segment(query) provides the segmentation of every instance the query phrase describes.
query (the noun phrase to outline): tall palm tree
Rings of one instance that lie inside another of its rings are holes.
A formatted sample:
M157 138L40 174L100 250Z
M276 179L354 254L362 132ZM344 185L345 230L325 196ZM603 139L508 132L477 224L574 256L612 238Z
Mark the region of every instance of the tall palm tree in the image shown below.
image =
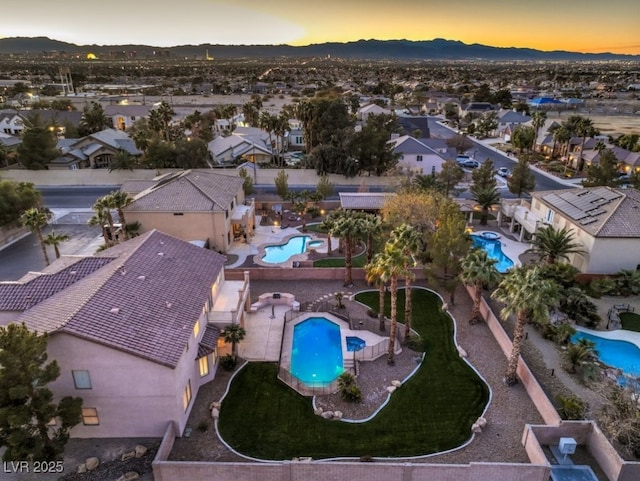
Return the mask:
M532 115L532 125L535 130L535 135L532 144L531 149L534 150L536 141L538 137L539 129L544 125L545 121L546 123L547 115L545 111L536 110Z
M532 243L532 247L526 251L537 255L549 264L554 264L558 258L568 260L570 254L576 254L583 255L585 252L580 243L574 242L574 233L566 228L567 227L558 230L551 225L538 229Z
M353 250L357 242L361 237L363 233L363 223L361 218L346 212L336 223L334 230L335 235L343 241L344 245L345 267L345 275L344 286L348 287L353 285L352 274L352 258Z
M500 275L495 266L498 260L490 258L484 249L477 248L471 250L463 259L461 265L462 271L460 274L460 278L463 282L474 286L474 303L469 324L476 324L482 320L480 308L482 297L482 292L484 285L497 283L500 279Z
M480 225L487 225L488 219L489 210L492 206L500 203L500 195L499 191L495 188L485 188L473 192L472 197L479 205L481 208L481 214Z
M66 234L57 234L53 229L44 239L44 244L48 246L53 246L56 258L59 259L60 257L59 245L63 242L66 242L70 240L70 236Z
M568 146L568 144L572 138L572 134L568 128L568 127L562 124L555 128L553 132L553 137L554 143L552 151L552 157L556 157L556 144L560 144L564 150L564 146ZM567 157L566 161L568 161L568 151L567 153Z
M105 212L101 210L96 210L94 215L88 220L87 225L90 227L94 227L99 226L101 230L101 233L104 239L106 248L112 246L112 241L107 230L107 223L108 221Z
M381 267L384 273L383 277L389 279L390 301L390 312L391 322L389 336L389 342L387 360L387 364L394 364L395 350L395 342L397 334L397 299L398 279L404 272L404 257L401 251L394 245L388 243L380 257Z
M382 222L381 218L377 215L373 214L363 214L362 218L363 222L362 221L363 233L366 238L366 255L367 263L371 262L373 257L373 245L374 237L382 232Z
M384 265L384 257L382 253L374 255L373 261L365 265L365 279L369 284L374 283L378 286L379 301L378 312L379 326L380 332L385 330L384 316L385 296L385 289L387 280Z
M558 299L557 286L554 282L543 277L539 266L534 267L520 267L512 269L504 276L498 287L492 294L493 298L505 305L499 315L505 320L512 315L516 315L516 323L513 334L512 350L509 357L507 369L504 380L505 385L511 386L517 383L517 369L527 321L534 321L543 322L548 321L550 306L555 305Z
M406 224L402 224L391 232L391 241L395 248L399 249L403 257L403 274L405 278L405 325L404 338L405 344L409 337L412 319L412 282L416 278L412 270L417 264L416 257L422 250L422 237L421 233L411 226Z
M246 335L246 331L243 327L238 324L231 324L223 329L221 333L225 343L229 343L232 344L232 353L234 360L237 358L237 345L244 339Z
M321 228L326 231L327 235L327 255L330 256L332 255L332 242L331 237L333 233L333 230L335 226L335 219L330 215L323 219L320 225Z
M123 232L125 241L129 239L129 235L126 228L125 230L126 222L125 215L123 209L129 205L133 202L133 198L127 193L123 191L114 191L107 195L108 199L107 201L111 209L116 209L118 216L119 221L122 227Z
M50 263L42 233L42 228L47 225L53 214L47 209L34 208L29 209L22 213L20 220L21 224L29 229L31 232L35 234L38 239L45 262L47 267Z
M583 156L584 145L587 137L592 137L597 135L598 131L595 127L591 118L585 117L580 117L577 121L575 126L576 134L581 137L580 156L578 160L577 169L578 171L582 170L583 164L584 163Z
M105 220L108 225L107 237L109 237L111 242L107 242L107 245L115 244L114 221L111 212L111 201L108 194L101 197L96 200L92 207L97 216ZM103 233L104 236L104 230Z

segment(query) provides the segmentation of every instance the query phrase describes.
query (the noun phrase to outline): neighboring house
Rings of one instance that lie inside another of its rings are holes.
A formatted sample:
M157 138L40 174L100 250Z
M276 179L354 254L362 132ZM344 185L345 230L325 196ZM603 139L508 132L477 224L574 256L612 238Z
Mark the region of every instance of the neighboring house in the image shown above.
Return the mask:
M289 149L299 151L306 150L302 125L302 122L296 119L291 119L288 121L289 125Z
M446 162L445 158L438 152L419 140L408 135L404 135L390 140L393 146L393 153L399 155L397 167L405 172L411 172L421 174L434 174L442 171L442 164Z
M20 135L23 131L25 127L24 124L24 119L17 111L10 109L0 110L0 132L7 134L14 135Z
M61 152L61 156L51 161L48 165L49 169L68 169L73 170L87 168L108 168L113 158L122 151L134 156L139 156L143 154L135 145L134 141L124 132L113 129L106 129L80 139L63 139L59 141L57 146Z
M430 131L428 123L428 116L420 116L398 115L397 120L402 130L402 133L409 136L414 136L415 131L420 131L420 139L429 138L430 136Z
M604 274L613 274L622 269L635 270L640 267L640 192L635 189L615 189L607 187L595 187L593 188L532 192L531 202L522 199L514 200L503 199L498 217L499 224L508 222L510 232L519 232L520 240L532 237L537 230L545 225L552 225L557 229L568 228L574 235L574 241L582 245L585 251L584 255L570 254L568 262L583 273Z
M206 170L189 170L182 172L168 174L157 179L154 185L140 192L131 204L124 209L127 222L139 222L141 226L140 232L146 232L157 229L186 241L203 241L212 249L225 253L230 244L235 241L249 242L254 233L255 225L255 204L253 200L246 202L243 187L243 180L235 170L227 175Z
M488 112L495 110L493 104L486 102L471 102L465 105L461 105L459 114L461 118L465 118L467 115L471 115L472 118L476 118L481 116Z
M369 104L359 109L356 114L357 119L366 123L367 120L370 115L379 115L383 114L388 115L392 114L392 111L376 104Z
M393 193L372 193L368 192L364 193L349 193L339 192L340 203L340 207L345 210L361 211L366 212L376 213L380 212L388 198L397 195Z
M9 151L13 151L17 149L17 148L22 142L21 138L2 132L0 132L0 145L7 149Z
M628 173L635 172L640 174L640 152L634 152L612 145L606 145L606 149L611 150L617 159L619 168L621 172ZM600 151L596 148L597 144L593 138L590 142L585 143L585 148L582 155L582 160L584 164L585 168L591 165L599 165Z
M216 376L220 328L231 323L244 324L244 312L250 307L248 274L242 281L226 281L224 270L225 257L157 231L152 231L89 257L62 257L41 273L31 273L19 282L0 282L0 323L5 325L10 322L25 323L30 330L48 334L48 358L56 361L60 369L60 377L49 385L55 397L78 396L83 399L82 422L71 430L71 436L81 438L162 437L169 422L173 422L180 434L184 429L199 388Z
M517 111L510 110L504 112L498 116L498 126L492 137L502 138L504 141L509 142L514 131L517 126L527 124L532 118Z
M143 118L148 118L149 112L155 107L147 105L108 105L104 107L105 116L110 120L114 129L124 131L132 127L135 122Z
M227 136L219 136L208 143L208 149L213 161L218 164L230 164L242 158L251 161L255 161L259 163L270 162L272 158L272 147L271 147L268 133L260 129L248 127L238 127L233 133ZM275 142L275 136L272 134L271 142Z

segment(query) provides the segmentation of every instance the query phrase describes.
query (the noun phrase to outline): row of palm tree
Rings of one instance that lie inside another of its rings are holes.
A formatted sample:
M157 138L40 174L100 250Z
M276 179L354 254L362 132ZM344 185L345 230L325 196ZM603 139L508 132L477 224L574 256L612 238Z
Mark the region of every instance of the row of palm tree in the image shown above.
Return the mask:
M53 215L49 209L34 207L27 210L21 214L20 221L23 226L27 227L30 231L36 235L45 261L46 266L50 265L50 260L47 251L46 246L53 246L56 258L60 258L60 254L59 245L64 242L69 241L70 237L66 234L57 233L53 230L45 236L43 233L43 229L51 219Z
M122 227L123 240L128 240L140 226L136 224L127 224L124 212L124 208L130 204L133 200L128 193L121 191L114 191L104 196L98 198L92 207L95 213L88 221L88 225L92 227L99 226L105 241L105 246L109 247L117 243L118 239L115 233L114 223L112 211L116 210L119 221Z

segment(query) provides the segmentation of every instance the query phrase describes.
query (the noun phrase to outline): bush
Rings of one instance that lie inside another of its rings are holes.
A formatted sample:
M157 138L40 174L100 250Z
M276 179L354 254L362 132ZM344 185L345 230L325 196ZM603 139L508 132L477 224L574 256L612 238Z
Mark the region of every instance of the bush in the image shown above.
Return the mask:
M572 395L566 396L558 396L556 399L558 406L558 412L562 419L569 420L580 420L585 419L587 404L575 395Z
M620 276L615 279L615 284L617 289L617 293L622 296L627 296L636 295L640 294L640 272L632 270L622 270L617 274Z
M599 298L603 295L615 294L617 290L616 282L612 278L604 277L606 278L597 279L593 280L588 286L587 291L589 295L595 298Z
M349 372L343 372L338 378L338 384L342 399L348 402L360 402L362 398L361 392L356 383L355 377Z
M207 421L203 420L199 422L197 426L198 431L203 432L204 432L208 431L209 426Z
M561 298L559 302L560 310L566 314L570 318L574 320L579 324L589 328L595 328L601 320L598 314L596 305L588 299L585 293L580 288L572 287L562 291Z
M306 212L312 219L320 216L321 210L318 206L314 205L311 205L307 207Z
M367 311L367 315L372 318L376 318L378 317L378 313L376 310L372 309L368 309Z
M576 277L579 271L573 265L562 263L556 263L552 264L544 264L542 267L542 275L547 279L553 280L560 286L566 288L573 287L576 282Z
M425 352L427 348L427 344L425 339L418 335L410 335L406 341L406 346L410 349L417 352Z
M224 370L229 371L233 371L237 365L237 361L231 354L227 354L220 359L220 365Z

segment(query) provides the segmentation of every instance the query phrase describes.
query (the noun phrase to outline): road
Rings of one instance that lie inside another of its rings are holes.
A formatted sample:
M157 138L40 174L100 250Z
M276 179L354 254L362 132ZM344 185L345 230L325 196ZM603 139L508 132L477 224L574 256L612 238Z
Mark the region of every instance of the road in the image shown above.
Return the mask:
M62 187L58 186L37 186L38 190L42 193L43 202L46 207L51 208L91 208L96 199L111 192L119 189L120 185L113 185L111 186L66 186Z

